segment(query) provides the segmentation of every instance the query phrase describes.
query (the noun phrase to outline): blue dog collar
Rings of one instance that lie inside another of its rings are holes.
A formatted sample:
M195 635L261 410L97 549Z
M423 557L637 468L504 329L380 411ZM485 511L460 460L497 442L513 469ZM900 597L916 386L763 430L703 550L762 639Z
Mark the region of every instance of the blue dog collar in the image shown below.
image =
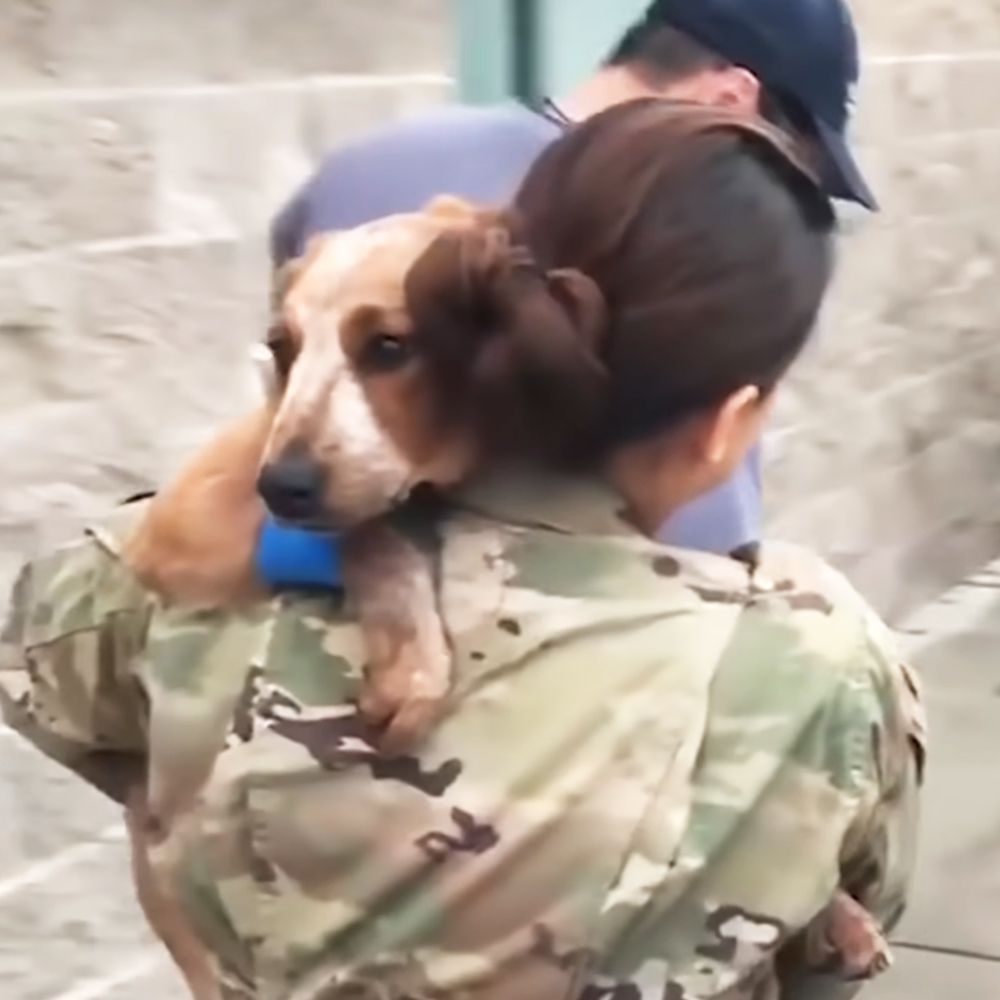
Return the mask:
M305 589L318 589L335 590L341 588L343 584L338 535L282 525L269 516L265 520L258 537L254 558L256 571L260 580L272 590Z

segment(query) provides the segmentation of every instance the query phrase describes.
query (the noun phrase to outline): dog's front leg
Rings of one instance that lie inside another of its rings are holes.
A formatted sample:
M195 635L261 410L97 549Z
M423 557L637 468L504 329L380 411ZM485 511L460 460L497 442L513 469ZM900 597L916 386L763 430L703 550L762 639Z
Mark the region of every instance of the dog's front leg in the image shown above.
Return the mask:
M366 719L383 728L380 749L387 754L402 754L427 734L442 712L451 686L451 651L439 613L432 564L427 553L388 524L379 520L352 531L344 543L344 581L355 605L369 660L358 706Z

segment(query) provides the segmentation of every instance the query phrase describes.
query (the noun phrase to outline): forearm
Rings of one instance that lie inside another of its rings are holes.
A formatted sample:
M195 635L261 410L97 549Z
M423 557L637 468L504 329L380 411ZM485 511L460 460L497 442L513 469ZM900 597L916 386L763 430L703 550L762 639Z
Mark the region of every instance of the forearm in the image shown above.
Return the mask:
M10 609L0 641L0 711L6 724L49 758L73 772L120 803L130 785L143 774L145 761L145 699L140 683L130 670L144 643L147 617L146 598L114 555L93 537L88 536L31 564L21 572L10 598Z
M915 872L920 804L922 747L903 741L903 752L884 762L882 794L867 818L861 838L850 844L851 852L843 861L841 876L842 893L857 901L858 917L868 915L874 930L886 935L896 927L906 907ZM781 970L781 1000L852 1000L891 960L891 952L868 965L860 956L852 962L848 952L851 946L863 951L865 930L859 918L852 928L841 923L839 949L830 949L825 962L802 960L802 953L810 950L807 942L805 948L791 949L800 958L785 961ZM828 943L839 929L829 923L811 928L815 936L821 935Z
M28 684L19 683L11 671L0 674L0 712L6 724L46 756L77 775L114 801L123 804L130 788L144 779L146 762L143 753L114 750L103 750L62 736L45 726L28 705ZM20 687L22 694L14 694Z

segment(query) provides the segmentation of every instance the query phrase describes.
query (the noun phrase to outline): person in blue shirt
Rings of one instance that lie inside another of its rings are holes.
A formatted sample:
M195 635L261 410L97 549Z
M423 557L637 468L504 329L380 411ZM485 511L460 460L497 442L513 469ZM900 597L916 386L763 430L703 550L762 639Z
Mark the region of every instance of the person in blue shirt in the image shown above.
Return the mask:
M276 266L301 253L312 234L350 228L390 214L418 210L435 195L447 193L486 203L503 203L511 196L538 155L564 129L617 103L652 96L726 106L757 113L791 133L822 178L829 195L875 209L877 204L848 149L845 134L859 72L858 42L845 0L653 0L642 19L624 34L603 64L570 95L542 100L536 108L511 105L483 108L450 106L377 130L361 140L331 153L279 214L272 227L271 251ZM681 546L726 553L759 540L762 519L761 456L756 447L726 483L674 514L663 530L664 540Z

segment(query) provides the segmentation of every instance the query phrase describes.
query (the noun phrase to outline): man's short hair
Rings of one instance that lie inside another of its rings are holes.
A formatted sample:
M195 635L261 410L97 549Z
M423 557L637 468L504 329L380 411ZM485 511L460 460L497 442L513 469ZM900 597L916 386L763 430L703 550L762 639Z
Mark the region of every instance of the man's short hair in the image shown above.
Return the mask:
M714 52L678 29L654 20L647 18L630 27L616 45L605 61L605 65L629 67L651 85L664 86L705 71L720 70L730 67L732 62ZM793 103L762 84L758 112L766 120L793 134L811 136L814 130L798 111Z
M655 85L664 85L707 70L723 69L731 65L730 61L720 56L682 32L668 25L647 18L640 21L627 30L606 59L606 65L629 67Z
M787 132L811 140L818 168L829 196L852 201L874 210L878 205L847 145L846 132L851 109L851 95L858 78L859 60L857 37L847 0L651 0L645 14L624 35L605 60L605 65L625 67L652 91L663 91L687 78L742 66L757 77L761 85L758 113Z

